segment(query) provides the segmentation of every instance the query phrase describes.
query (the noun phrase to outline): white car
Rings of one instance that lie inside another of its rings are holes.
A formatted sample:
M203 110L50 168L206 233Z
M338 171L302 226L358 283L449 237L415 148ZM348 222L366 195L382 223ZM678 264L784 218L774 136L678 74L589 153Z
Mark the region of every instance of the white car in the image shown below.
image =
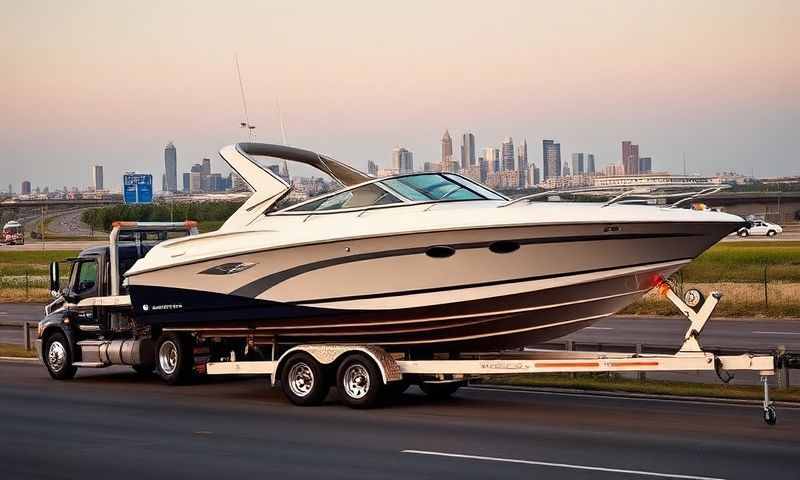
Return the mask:
M782 233L782 226L761 220L754 220L750 228L744 227L737 231L738 236L745 237L751 235L758 235L771 237L781 233Z

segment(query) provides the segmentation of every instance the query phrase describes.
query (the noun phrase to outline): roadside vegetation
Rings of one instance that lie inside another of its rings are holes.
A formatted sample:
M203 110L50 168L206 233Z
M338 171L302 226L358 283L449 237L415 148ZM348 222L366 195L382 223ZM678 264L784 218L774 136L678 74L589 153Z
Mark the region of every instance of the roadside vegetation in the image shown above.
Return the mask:
M81 216L82 221L96 230L110 231L113 221L134 221L161 222L191 220L199 221L199 229L203 232L215 230L243 204L239 202L208 201L210 202L182 202L170 203L166 202L144 205L116 205L88 210L84 211Z
M74 250L32 251L0 251L0 302L44 302L50 300L49 289L49 262L77 256L79 252ZM61 271L62 281L67 277L69 271Z
M16 345L0 343L0 357L17 357L32 358L36 358L36 353L32 350L26 350L22 345Z
M597 391L605 391L648 394L755 400L763 400L763 387L746 385L714 384L649 380L642 382L618 374L599 373L585 374L552 374L487 376L480 379L480 383L488 385L533 387L544 388L562 388ZM800 388L794 387L786 390L771 389L770 396L772 400L799 402L800 398Z

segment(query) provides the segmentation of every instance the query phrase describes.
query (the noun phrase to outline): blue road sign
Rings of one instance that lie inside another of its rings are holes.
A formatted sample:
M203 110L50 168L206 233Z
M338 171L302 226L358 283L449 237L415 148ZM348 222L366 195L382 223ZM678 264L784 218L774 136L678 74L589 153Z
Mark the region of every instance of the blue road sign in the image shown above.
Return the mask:
M123 178L123 196L125 204L131 204L152 203L153 198L152 181L152 174L125 174Z

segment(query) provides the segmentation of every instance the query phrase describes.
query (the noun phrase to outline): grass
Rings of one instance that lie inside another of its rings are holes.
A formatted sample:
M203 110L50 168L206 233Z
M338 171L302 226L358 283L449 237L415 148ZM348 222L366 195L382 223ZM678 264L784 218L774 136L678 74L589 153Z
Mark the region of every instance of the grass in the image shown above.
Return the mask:
M513 386L566 388L599 391L608 391L664 395L688 396L759 400L763 399L763 387L755 386L659 381L649 380L642 382L617 375L601 374L576 374L574 379L567 374L541 374L537 375L514 375L492 376L483 377L481 383L495 385ZM800 402L800 388L795 387L787 390L780 390L772 389L769 396L774 400Z
M34 350L28 351L22 346L18 345L6 344L0 343L0 356L15 357L36 358L36 354Z
M763 282L766 267L767 281L800 282L800 242L790 242L751 242L721 243L714 246L682 269L683 280L687 282L735 282L742 283Z
M51 299L49 292L49 262L77 256L79 252L75 250L33 251L14 251L0 251L0 301L20 303L29 302L45 302ZM64 280L70 272L66 269L62 269L61 275ZM27 282L28 286L26 290L26 274L28 275Z

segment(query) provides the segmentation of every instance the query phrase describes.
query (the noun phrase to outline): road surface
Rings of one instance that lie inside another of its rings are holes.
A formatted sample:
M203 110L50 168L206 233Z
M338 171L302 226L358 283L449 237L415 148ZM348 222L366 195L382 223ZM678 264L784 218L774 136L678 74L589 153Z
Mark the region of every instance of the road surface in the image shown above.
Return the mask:
M222 379L194 386L170 387L153 378L140 378L127 369L81 372L74 381L58 382L50 379L40 365L0 363L0 462L3 479L107 477L116 479L167 478L346 478L454 478L650 479L654 478L713 479L796 478L800 468L800 444L795 434L800 423L800 410L780 407L778 425L769 428L761 419L759 406L640 400L566 394L525 393L465 388L447 402L430 401L414 388L389 407L370 411L351 410L336 403L334 390L324 406L305 409L288 404L277 389L266 389L263 379L232 380Z

